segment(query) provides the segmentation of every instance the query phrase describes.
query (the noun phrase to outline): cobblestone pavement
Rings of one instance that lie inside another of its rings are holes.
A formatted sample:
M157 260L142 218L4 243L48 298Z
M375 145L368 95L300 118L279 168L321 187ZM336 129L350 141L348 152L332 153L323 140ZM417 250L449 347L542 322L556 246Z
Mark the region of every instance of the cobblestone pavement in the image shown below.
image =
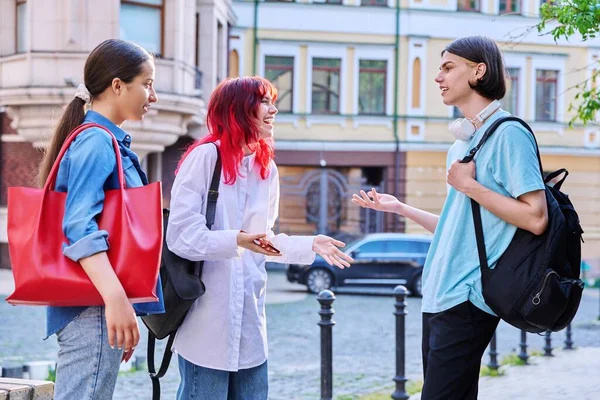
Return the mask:
M315 296L306 294L302 286L286 283L284 274L270 271L267 313L269 332L269 370L270 400L319 399L320 357L318 315L319 306ZM333 361L335 395L368 393L393 384L395 355L394 320L394 299L389 296L338 294L333 306L335 310ZM40 307L12 307L0 298L0 362L55 359L57 348L55 337L42 341L45 323L44 309ZM573 325L573 338L577 347L600 347L600 324L592 323L598 316L599 290L586 290L577 316ZM409 298L406 326L406 369L408 378L421 379L420 335L421 329L420 299ZM145 372L122 373L117 384L115 400L150 400L151 384ZM501 324L497 333L499 360L511 352L518 350L520 332L505 324ZM163 399L173 399L179 382L176 359L174 359L166 376L162 381ZM545 338L535 335L528 335L529 350L542 350ZM564 331L553 335L553 346L562 347L565 338ZM145 355L145 330L140 322L143 338L137 348L137 355ZM571 379L565 376L560 379L567 382ZM484 362L489 360L487 353Z
M591 348L587 347L571 351L557 351L554 357L534 357L528 366L512 366L504 370L504 375L497 377L484 377L480 379L479 388L479 398L487 400L531 400L535 399L554 400L597 400L600 392L600 380L597 375L600 370L600 348ZM411 400L420 400L420 396L411 397Z

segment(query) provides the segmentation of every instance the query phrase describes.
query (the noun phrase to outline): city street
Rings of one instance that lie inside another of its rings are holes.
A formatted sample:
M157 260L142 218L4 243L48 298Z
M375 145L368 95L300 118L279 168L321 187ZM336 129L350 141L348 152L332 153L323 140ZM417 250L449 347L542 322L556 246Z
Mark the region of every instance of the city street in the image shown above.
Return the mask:
M270 354L269 358L270 400L317 399L319 394L320 359L318 313L319 306L315 296L306 293L303 286L287 283L282 272L270 272L267 312L269 328ZM390 296L338 294L333 306L335 310L333 361L335 395L368 393L393 384L394 368L394 299ZM54 359L57 349L55 337L42 341L44 330L44 309L40 307L13 307L1 300L0 309L3 323L0 327L0 361L9 360L22 361ZM591 323L598 315L598 290L586 290L574 325L573 336L576 346L587 347L600 347L600 325ZM406 344L407 376L412 379L421 379L420 337L421 333L420 299L408 298ZM119 379L115 400L149 399L151 391L150 380L145 372L122 373ZM497 334L499 359L518 349L520 336L519 331L502 323ZM162 385L164 398L174 398L179 380L175 359ZM528 335L530 350L542 350L545 338L535 335ZM565 333L554 334L553 346L564 347ZM142 326L144 341L137 346L137 355L145 355L145 331ZM489 360L487 353L484 362ZM4 272L0 277L6 279Z

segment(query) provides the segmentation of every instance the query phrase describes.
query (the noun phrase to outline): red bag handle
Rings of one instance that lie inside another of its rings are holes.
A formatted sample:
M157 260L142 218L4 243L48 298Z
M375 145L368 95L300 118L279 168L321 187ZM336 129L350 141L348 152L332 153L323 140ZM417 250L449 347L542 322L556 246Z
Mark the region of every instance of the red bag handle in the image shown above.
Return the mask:
M47 191L55 189L55 185L56 177L61 160L72 142L79 133L89 128L95 127L103 129L111 136L116 157L117 164L118 178L121 185L118 189L122 190L126 187L119 147L115 136L105 127L101 125L93 123L87 123L79 126L68 136L61 148L61 150L56 159L49 174L43 189Z

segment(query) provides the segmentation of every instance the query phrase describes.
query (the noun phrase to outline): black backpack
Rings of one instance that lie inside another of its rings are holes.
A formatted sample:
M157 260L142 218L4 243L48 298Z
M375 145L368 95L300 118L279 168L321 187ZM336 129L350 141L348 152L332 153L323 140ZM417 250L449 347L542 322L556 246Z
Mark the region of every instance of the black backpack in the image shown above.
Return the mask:
M488 266L479 204L471 198L471 203L481 270L483 294L486 303L501 319L518 328L533 333L562 330L573 320L579 306L584 285L579 278L580 274L582 231L578 216L568 196L559 190L568 174L568 170L562 169L547 175L544 180L548 212L548 225L546 231L540 236L518 228L509 246L492 270ZM532 135L536 144L536 150L541 172L543 178L543 170L538 146L532 129L521 119L514 117L505 117L497 120L490 126L479 143L461 162L469 162L494 131L504 122L513 121L521 123ZM553 185L548 184L563 174L563 178Z
M203 266L203 261L194 262L180 257L168 249L166 242L166 232L168 223L169 209L163 209L163 221L164 233L160 272L165 310L164 314L154 314L140 317L148 329L148 345L147 349L148 369L153 386L153 400L160 400L160 384L159 379L164 376L169 366L172 354L171 349L177 330L183 322L192 304L205 293L205 286L201 278ZM217 159L207 197L206 226L210 230L214 222L221 172L221 161L218 147L214 145L217 149ZM168 337L168 340L162 362L158 374L155 369L154 356L156 339L161 340Z

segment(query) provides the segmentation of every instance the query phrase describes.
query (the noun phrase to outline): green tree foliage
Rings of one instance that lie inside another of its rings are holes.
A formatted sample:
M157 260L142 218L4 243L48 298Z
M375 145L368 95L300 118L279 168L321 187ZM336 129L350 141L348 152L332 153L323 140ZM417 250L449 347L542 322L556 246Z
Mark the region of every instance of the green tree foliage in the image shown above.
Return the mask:
M540 33L552 35L555 41L562 39L570 40L576 35L580 35L583 41L596 38L600 35L600 0L550 0L541 6L540 11L541 22L536 26ZM600 111L600 87L592 84L600 76L600 61L594 61L594 65L588 67L593 71L591 77L576 87L578 91L575 97L575 102L569 106L569 111L575 110L576 114L569 124L580 122L586 124L596 122L596 117Z

